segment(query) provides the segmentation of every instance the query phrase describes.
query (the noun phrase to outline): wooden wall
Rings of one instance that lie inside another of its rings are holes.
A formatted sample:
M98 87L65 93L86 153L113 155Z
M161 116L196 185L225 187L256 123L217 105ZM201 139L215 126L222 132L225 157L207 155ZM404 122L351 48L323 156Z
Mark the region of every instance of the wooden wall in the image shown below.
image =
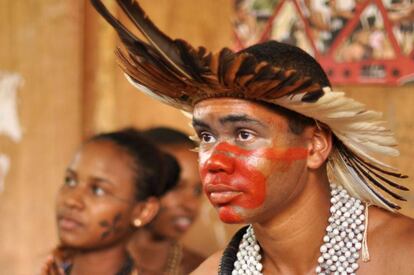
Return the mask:
M18 112L23 131L22 142L14 143L5 135L0 135L0 152L11 157L11 167L6 179L5 190L0 195L0 274L20 275L33 274L39 264L56 241L54 223L54 199L57 188L62 182L62 176L66 165L74 150L79 143L81 135L82 85L82 18L83 6L81 2L73 1L39 0L11 1L0 0L0 70L19 73L24 79L24 86L18 90Z
M25 132L21 143L14 143L0 134L0 152L11 156L11 169L6 179L6 189L0 196L0 274L33 274L38 268L44 257L56 242L54 219L54 198L57 188L61 184L64 168L81 139L96 132L132 125L141 128L158 125L174 126L191 134L187 119L179 112L152 100L131 88L115 63L113 52L117 39L113 31L91 8L84 0L73 1L57 0L0 0L0 69L19 73L25 78L25 84L18 92L19 117ZM173 37L184 37L196 46L204 45L213 50L231 45L231 0L202 1L182 0L140 0L143 7L160 28ZM342 88L348 93L375 109L385 112L401 143L402 157L392 161L409 174L412 168L411 160L414 156L414 150L411 145L413 130L413 119L414 92L413 87L352 86ZM217 219L210 206L204 202L201 216L184 241L193 248L207 255L224 244L235 227L223 226ZM114 1L108 0L107 4L116 12Z

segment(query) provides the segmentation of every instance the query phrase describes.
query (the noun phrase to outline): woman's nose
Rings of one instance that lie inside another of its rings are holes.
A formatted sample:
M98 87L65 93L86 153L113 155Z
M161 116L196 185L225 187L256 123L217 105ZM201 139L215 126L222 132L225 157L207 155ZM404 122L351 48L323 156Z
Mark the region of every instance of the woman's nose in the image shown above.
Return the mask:
M66 207L72 208L75 209L83 209L84 207L84 200L83 195L84 197L83 191L81 188L77 187L75 187L65 194L64 193L63 201Z
M199 196L194 195L194 194L193 190L189 189L186 193L182 202L183 207L189 212L194 213L196 214L198 211L200 206L201 200Z

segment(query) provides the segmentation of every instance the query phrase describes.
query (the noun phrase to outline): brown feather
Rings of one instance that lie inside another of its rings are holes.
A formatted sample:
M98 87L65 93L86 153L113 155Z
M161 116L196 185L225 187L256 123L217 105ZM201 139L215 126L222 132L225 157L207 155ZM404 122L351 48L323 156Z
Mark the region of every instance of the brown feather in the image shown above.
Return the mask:
M355 161L359 163L360 165L364 167L364 169L369 170L371 174L375 175L375 176L389 185L397 189L404 191L409 191L409 188L406 187L398 184L390 180L385 177L374 171L374 169L370 169L366 164L355 157L354 160Z
M164 59L184 76L191 79L190 75L185 69L185 64L181 58L180 53L175 44L174 41L157 28L154 23L150 20L146 14L137 2L133 0L117 0L117 2L124 12L130 19L145 37L149 42L159 53Z
M228 67L226 72L224 74L224 84L229 87L233 87L236 83L236 75L240 68L245 58L245 55L242 54L235 57L231 62L230 66Z

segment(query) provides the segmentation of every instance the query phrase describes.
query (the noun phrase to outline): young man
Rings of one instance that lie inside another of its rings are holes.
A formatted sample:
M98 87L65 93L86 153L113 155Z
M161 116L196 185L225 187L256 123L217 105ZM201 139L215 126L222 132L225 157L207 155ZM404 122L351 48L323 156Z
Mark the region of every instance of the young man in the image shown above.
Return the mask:
M362 104L345 97L343 93L332 91L328 79L319 64L305 52L295 47L273 41L253 46L237 53L225 48L216 55L207 54L204 48L195 49L182 40L172 40L157 29L135 1L119 0L119 5L145 36L150 44L141 41L109 14L100 1L92 1L96 8L117 31L126 49L117 51L120 62L128 78L133 85L163 102L192 113L194 127L200 140L199 157L199 168L204 190L223 222L249 224L236 234L226 249L213 255L193 273L200 274L321 274L413 274L414 264L411 259L414 255L414 221L395 213L400 208L398 201L405 200L398 192L409 190L394 180L405 177L375 158L375 154L398 155L392 133L381 123L378 113L367 110Z

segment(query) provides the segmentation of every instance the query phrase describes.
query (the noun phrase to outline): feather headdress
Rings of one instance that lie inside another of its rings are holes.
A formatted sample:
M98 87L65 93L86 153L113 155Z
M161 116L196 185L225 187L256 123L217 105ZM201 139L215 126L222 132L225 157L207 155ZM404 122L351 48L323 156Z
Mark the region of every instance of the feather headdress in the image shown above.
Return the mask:
M335 176L338 184L342 184L351 194L363 200L392 211L401 209L396 201L406 200L393 189L407 191L407 188L394 182L398 178L407 178L392 167L376 159L375 154L396 156L400 152L395 148L396 142L390 130L386 128L381 120L381 114L366 109L364 105L347 97L341 92L332 91L330 87L324 87L309 77L302 76L295 70L278 67L264 61L258 61L255 56L247 52L236 53L226 47L216 54L209 53L204 47L194 48L185 41L179 39L173 40L158 29L135 0L116 0L119 6L144 36L146 41L139 38L131 32L107 10L100 0L90 0L95 8L116 30L125 48L118 48L116 52L120 64L130 82L141 91L167 104L190 113L198 101L209 98L222 97L232 97L250 100L258 100L278 105L321 122L329 127L334 135L334 148L328 163L329 173Z

